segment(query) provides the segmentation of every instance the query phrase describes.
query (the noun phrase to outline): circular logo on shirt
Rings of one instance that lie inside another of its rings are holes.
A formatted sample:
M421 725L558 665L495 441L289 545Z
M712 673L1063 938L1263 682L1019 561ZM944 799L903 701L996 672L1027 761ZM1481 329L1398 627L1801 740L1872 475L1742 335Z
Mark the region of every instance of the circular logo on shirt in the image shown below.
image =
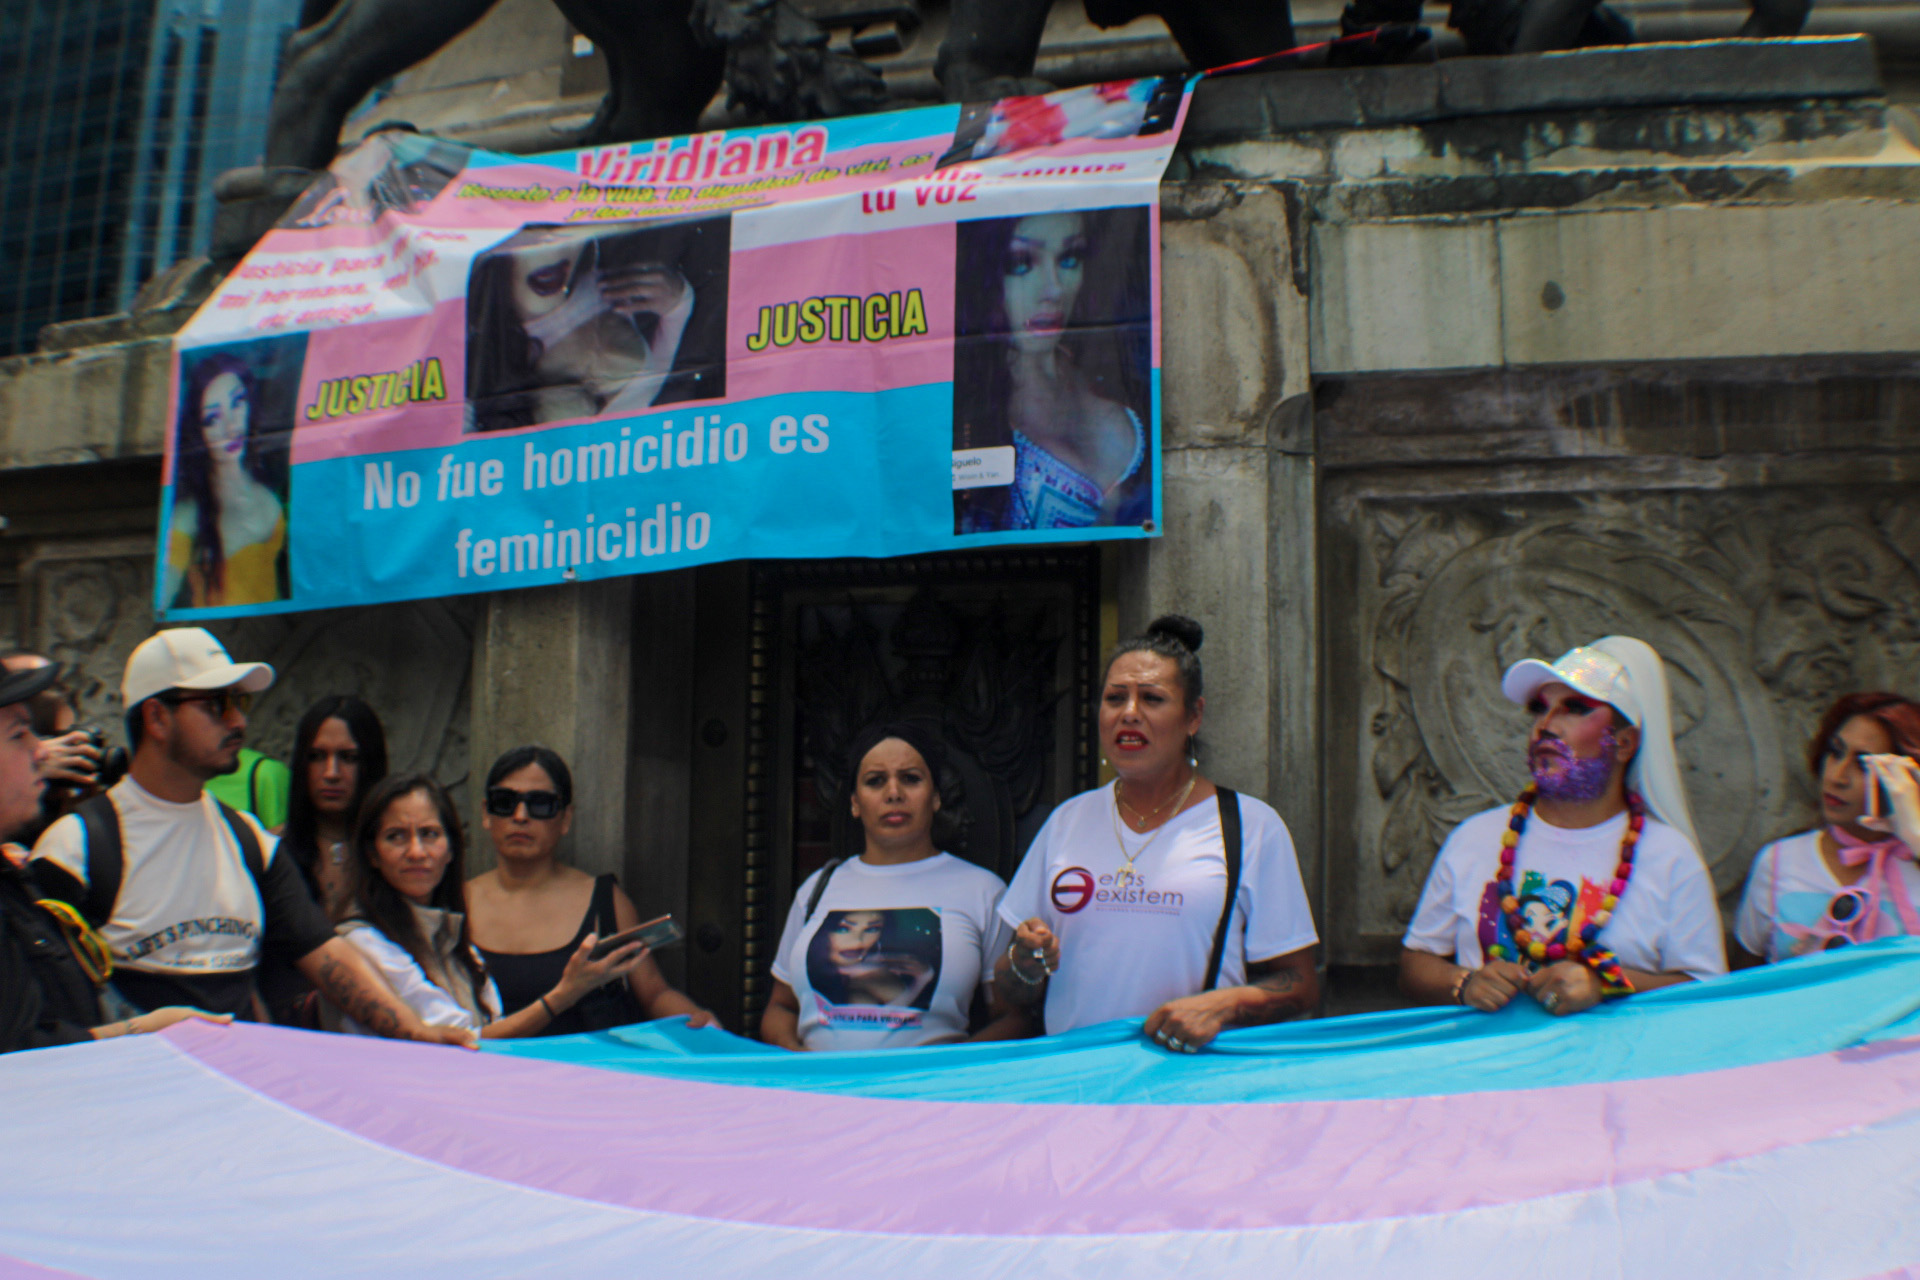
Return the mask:
M1073 914L1086 907L1093 898L1095 890L1095 879L1089 871L1076 867L1070 867L1059 873L1052 883L1050 891L1051 900L1055 908L1065 914Z

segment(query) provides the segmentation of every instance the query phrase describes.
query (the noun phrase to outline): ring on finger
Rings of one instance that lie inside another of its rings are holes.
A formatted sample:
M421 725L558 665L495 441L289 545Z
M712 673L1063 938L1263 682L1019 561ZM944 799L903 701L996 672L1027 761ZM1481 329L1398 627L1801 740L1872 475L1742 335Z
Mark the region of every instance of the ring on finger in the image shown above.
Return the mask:
M1550 992L1543 998L1542 1003L1545 1009L1550 1013L1555 1012L1560 1004L1561 998L1558 992Z

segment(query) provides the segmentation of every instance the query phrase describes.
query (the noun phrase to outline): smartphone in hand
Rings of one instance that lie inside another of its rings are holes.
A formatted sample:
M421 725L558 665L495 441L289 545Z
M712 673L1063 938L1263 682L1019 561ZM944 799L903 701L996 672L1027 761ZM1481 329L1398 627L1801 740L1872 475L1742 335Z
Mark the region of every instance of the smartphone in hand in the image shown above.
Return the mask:
M600 940L589 954L590 960L598 961L613 953L636 943L643 943L653 952L680 942L685 935L670 914L661 916Z

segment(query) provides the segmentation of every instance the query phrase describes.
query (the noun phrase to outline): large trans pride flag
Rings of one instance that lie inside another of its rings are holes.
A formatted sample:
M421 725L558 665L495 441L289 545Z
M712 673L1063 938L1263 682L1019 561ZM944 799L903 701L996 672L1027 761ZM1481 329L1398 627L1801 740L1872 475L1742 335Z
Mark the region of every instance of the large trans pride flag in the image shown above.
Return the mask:
M1494 1277L1920 1277L1920 940L1894 940L1644 996L1559 1022L1526 1003L1494 1017L1453 1009L1398 1012L1231 1033L1197 1058L1162 1053L1124 1023L1040 1041L873 1054L790 1056L720 1033L666 1023L479 1053L253 1027L197 1028L0 1059L0 1276L170 1277L896 1277Z

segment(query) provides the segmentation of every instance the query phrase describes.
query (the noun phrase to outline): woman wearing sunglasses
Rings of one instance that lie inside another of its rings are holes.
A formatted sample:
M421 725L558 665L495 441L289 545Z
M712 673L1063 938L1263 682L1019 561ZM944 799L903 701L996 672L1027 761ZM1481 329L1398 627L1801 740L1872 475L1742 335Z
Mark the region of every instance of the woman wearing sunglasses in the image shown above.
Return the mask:
M560 980L573 956L584 946L641 922L635 906L610 873L596 878L556 860L557 847L572 825L572 778L566 763L549 748L529 745L508 750L487 774L482 825L494 844L498 859L495 869L468 881L466 895L472 937L497 985L508 1015L536 1002ZM687 1015L691 1027L711 1025L717 1020L667 983L654 960L643 951L624 982L609 984L563 1012L538 1034L575 1034L650 1019Z
M1735 923L1734 967L1744 967L1890 936L1920 934L1920 876L1911 847L1888 828L1913 829L1913 763L1920 755L1920 704L1892 693L1866 692L1843 696L1827 711L1810 746L1808 763L1820 793L1820 827L1770 843L1755 858ZM1870 793L1889 781L1893 814Z
M356 871L356 898L336 930L371 963L394 994L428 1026L464 1028L486 1038L514 1038L541 1034L601 986L622 979L640 959L644 949L635 944L594 960L589 942L570 955L555 983L523 1008L503 1013L501 996L471 942L464 909L464 844L459 819L445 790L423 774L401 774L382 781L371 790L353 827L352 848ZM348 1032L366 1034L350 1017L343 1022Z

